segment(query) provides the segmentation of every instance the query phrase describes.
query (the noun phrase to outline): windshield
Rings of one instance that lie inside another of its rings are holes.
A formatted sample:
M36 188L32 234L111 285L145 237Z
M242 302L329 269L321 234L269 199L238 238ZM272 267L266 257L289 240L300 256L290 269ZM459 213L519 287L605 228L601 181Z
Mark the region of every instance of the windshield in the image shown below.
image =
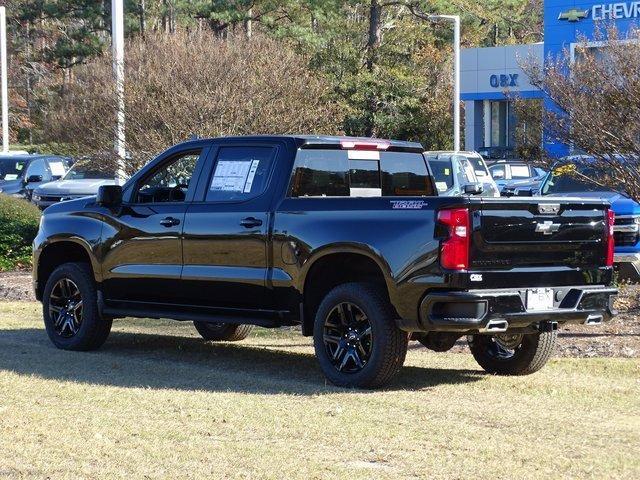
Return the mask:
M94 179L98 180L105 179L115 179L115 173L106 168L102 168L99 166L92 164L85 164L83 165L76 165L65 175L64 180L77 180Z
M611 189L589 181L590 178L599 178L596 169L589 167L577 167L574 169L569 169L575 173L566 172L561 169L554 169L552 173L549 177L542 190L542 195L551 194L591 192L610 192Z
M8 158L0 158L0 181L7 181L16 180L22 177L28 162L24 159Z

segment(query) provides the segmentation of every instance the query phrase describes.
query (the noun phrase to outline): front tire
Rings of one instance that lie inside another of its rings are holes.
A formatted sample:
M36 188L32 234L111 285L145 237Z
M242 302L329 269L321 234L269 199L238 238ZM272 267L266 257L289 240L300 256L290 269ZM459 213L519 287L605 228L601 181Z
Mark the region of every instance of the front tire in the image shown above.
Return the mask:
M253 329L253 325L238 325L223 323L214 323L194 321L194 325L199 334L207 341L240 341L246 339L247 337Z
M374 286L360 283L350 283L337 286L324 298L316 314L314 326L314 348L321 368L326 377L335 385L344 387L367 388L379 387L389 382L400 370L405 360L408 343L408 335L397 327L393 309L383 293Z
M544 366L553 354L557 337L557 331L530 334L503 334L494 336L488 335L473 335L469 340L470 349L476 361L483 369L489 373L501 375L528 375L536 372Z
M46 282L43 294L43 315L45 327L48 335L53 344L58 348L67 350L86 351L97 349L105 342L110 332L113 319L100 317L97 301L97 290L90 266L84 263L66 263L55 269Z

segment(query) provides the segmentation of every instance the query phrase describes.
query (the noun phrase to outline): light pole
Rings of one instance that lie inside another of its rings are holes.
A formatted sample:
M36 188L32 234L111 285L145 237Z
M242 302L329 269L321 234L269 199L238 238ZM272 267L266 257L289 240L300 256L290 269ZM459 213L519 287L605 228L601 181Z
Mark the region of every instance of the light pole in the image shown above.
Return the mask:
M460 75L460 55L461 33L461 25L460 16L456 15L428 15L427 18L432 21L445 20L453 22L454 28L454 98L453 102L454 116L454 149L456 152L460 151L460 126L461 122L460 99L460 84L461 80Z
M0 7L0 60L1 90L2 112L2 152L9 152L9 131L8 92L8 81L7 56L6 33L6 7L2 4Z
M116 86L117 116L117 122L115 140L115 150L118 158L117 173L117 177L121 179L125 179L125 159L126 155L125 140L125 114L124 91L124 21L123 0L112 0L111 4L112 12L112 44L113 66Z

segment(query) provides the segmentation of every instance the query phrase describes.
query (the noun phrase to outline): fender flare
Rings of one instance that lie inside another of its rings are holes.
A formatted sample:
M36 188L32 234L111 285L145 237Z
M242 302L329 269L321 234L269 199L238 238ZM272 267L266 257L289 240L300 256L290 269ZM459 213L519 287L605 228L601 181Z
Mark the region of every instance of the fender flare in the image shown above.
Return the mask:
M375 262L382 273L390 298L393 298L396 288L391 267L379 251L370 245L362 243L334 243L325 245L312 252L304 262L300 271L299 280L297 287L298 291L304 295L305 291L305 286L309 272L318 261L330 255L337 254L355 254L364 256Z

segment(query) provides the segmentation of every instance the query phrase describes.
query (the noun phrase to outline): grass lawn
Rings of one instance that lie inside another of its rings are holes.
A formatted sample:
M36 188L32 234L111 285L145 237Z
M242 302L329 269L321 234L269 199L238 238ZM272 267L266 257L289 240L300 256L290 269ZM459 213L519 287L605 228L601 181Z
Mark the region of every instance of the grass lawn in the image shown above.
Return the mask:
M403 372L395 383L383 391L350 391L327 385L312 355L311 340L287 331L260 330L240 344L208 344L201 341L190 324L164 321L117 321L108 342L99 352L79 353L56 350L48 341L40 319L39 304L0 302L0 478L392 478L538 478L640 478L640 359L557 359L533 377L507 378L484 375L468 354L433 354L422 348L411 348Z

